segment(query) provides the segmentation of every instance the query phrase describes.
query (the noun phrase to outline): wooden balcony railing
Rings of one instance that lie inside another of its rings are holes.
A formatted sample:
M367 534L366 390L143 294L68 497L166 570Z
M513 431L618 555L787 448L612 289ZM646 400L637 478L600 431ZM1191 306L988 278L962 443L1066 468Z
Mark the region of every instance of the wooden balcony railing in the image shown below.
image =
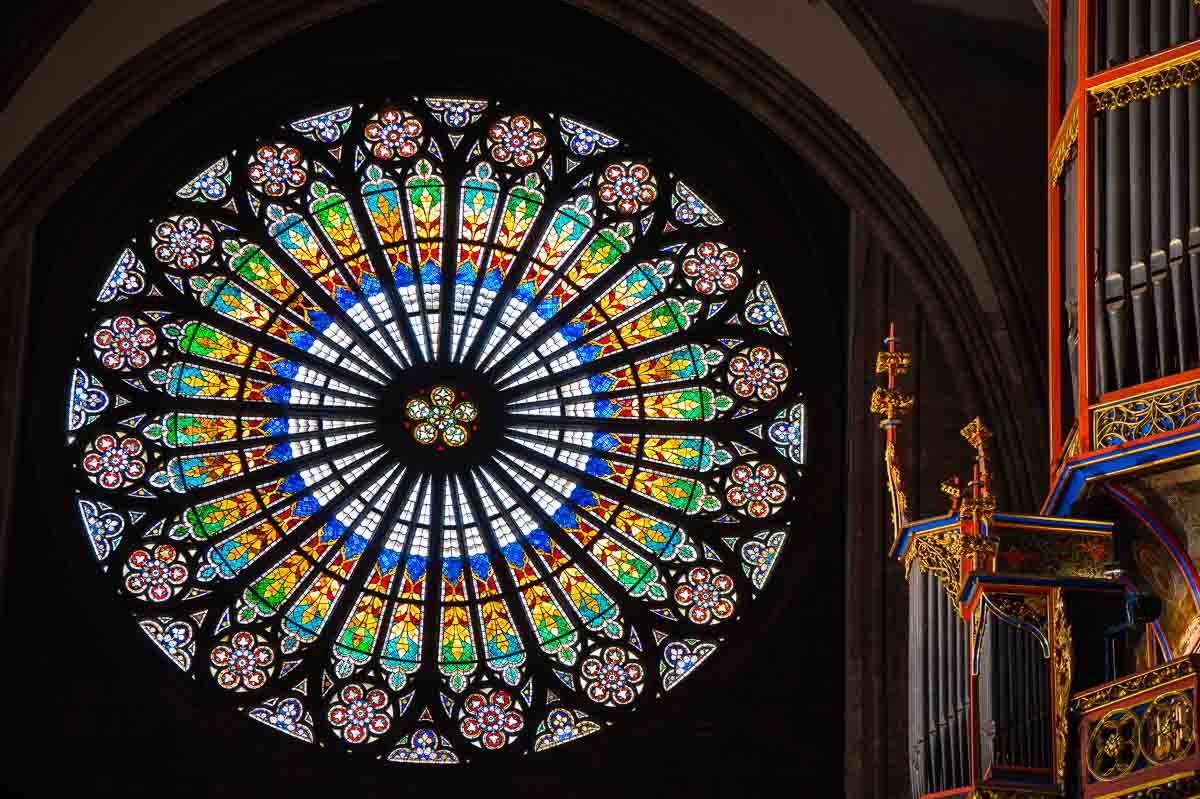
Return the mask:
M1200 794L1200 751L1197 747L1196 705L1200 667L1200 656L1193 655L1144 672L1074 694L1070 703L1077 720L1077 795L1087 799L1115 799L1134 796L1189 797Z

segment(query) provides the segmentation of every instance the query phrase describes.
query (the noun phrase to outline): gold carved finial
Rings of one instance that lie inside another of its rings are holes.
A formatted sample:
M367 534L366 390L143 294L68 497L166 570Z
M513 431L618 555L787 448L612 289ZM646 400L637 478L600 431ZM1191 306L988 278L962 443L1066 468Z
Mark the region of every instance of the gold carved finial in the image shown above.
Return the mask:
M987 441L994 435L984 424L981 418L977 416L968 423L961 431L961 435L977 450L981 450Z
M908 525L908 502L902 486L902 478L896 456L896 435L900 422L898 416L911 412L914 402L912 395L897 390L896 375L907 373L911 365L911 354L897 351L896 346L895 326L893 322L884 343L887 348L876 355L876 374L887 374L886 386L880 386L875 389L870 400L870 411L881 416L880 426L885 432L884 462L887 488L892 500L892 507L893 547L899 539L901 531Z
M987 442L993 437L993 433L984 424L981 418L977 416L973 419L960 431L962 436L976 451L976 461L974 478L972 482L973 497L981 507L989 510L995 507L995 501L991 491L990 473L987 450Z

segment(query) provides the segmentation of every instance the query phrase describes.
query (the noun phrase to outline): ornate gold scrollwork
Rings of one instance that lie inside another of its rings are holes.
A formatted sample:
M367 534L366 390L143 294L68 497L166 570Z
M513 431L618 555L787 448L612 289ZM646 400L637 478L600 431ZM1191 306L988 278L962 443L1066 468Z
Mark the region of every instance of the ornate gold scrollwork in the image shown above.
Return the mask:
M1137 674L1123 680L1106 685L1078 696L1071 702L1071 709L1077 713L1081 713L1119 701L1128 697L1170 682L1181 677L1196 673L1196 667L1190 659L1180 659L1153 670Z
M1094 439L1098 448L1112 446L1143 438L1160 433L1169 432L1200 422L1200 383L1193 383L1182 387L1178 386L1153 394L1136 397L1119 404L1093 409L1093 421Z
M915 538L909 546L904 559L906 579L909 575L912 563L916 561L928 572L936 577L953 602L958 603L960 595L961 536L956 529L930 534Z
M1078 131L1078 106L1073 102L1057 134L1049 167L1049 181L1051 185L1056 184L1062 176L1066 163L1070 158L1077 141Z
M897 351L885 350L877 353L876 368L876 374L907 374L912 364L911 353Z
M1156 697L1142 715L1140 734L1142 751L1152 764L1161 764L1181 758L1190 751L1193 741L1193 707L1189 692L1173 692Z
M1001 615L1015 621L1029 624L1045 634L1049 623L1046 599L1043 595L1030 596L995 594L988 594L988 600Z
M896 459L895 446L893 441L889 440L885 449L885 466L887 473L889 494L893 497L893 503L891 511L891 518L893 529L893 543L898 540L901 529L908 523L908 508L907 497L902 488L902 477Z
M884 416L880 423L882 427L897 416L911 412L914 402L914 398L906 393L882 387L876 387L870 401L870 412Z
M1055 749L1055 767L1056 781L1061 790L1066 784L1066 762L1069 739L1069 702L1073 675L1071 629L1067 621L1065 605L1061 588L1053 591L1053 675L1055 691L1054 725Z
M1073 425L1066 444L1066 459L1074 458L1080 454L1080 443L1077 425Z
M998 554L999 541L994 537L984 538L977 536L960 536L959 551L961 558L971 557L977 562L988 562ZM987 508L988 512L995 507L994 502Z
M1192 54L1163 63L1139 72L1093 88L1089 91L1098 112L1120 109L1135 101L1149 98L1172 89L1186 86L1200 79L1200 55Z
M1093 777L1102 781L1111 781L1122 778L1131 772L1138 761L1141 750L1139 717L1130 709L1111 710L1092 729L1088 744L1087 768Z

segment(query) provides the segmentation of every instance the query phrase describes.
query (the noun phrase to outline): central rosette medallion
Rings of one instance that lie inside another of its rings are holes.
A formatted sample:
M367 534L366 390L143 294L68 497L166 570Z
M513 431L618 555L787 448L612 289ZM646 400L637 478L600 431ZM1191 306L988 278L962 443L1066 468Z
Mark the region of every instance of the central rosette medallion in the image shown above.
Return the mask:
M444 446L461 447L469 441L479 415L478 408L475 403L458 394L450 386L438 385L409 400L405 406L405 415L412 430L414 440L419 444L442 450Z

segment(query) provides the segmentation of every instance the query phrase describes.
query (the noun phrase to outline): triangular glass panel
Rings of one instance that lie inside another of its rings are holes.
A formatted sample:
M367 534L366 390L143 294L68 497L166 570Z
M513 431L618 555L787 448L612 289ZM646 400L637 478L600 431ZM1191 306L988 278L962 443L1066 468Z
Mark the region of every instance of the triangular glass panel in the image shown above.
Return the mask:
M397 718L403 717L406 713L415 695L415 691L411 691L399 699L397 703L397 710L396 714Z
M313 115L290 123L290 127L313 141L326 144L335 142L345 133L349 126L353 110L352 106L346 106Z
M581 156L589 156L599 154L620 144L619 139L596 128L563 116L560 122L563 140L574 154Z
M675 219L682 224L688 225L699 228L716 226L722 224L723 220L712 208L684 183L681 181L676 184L675 192L672 201L672 211Z
M196 202L217 202L223 199L226 195L230 178L228 158L222 157L193 178L176 192L176 196L182 199L190 199Z

